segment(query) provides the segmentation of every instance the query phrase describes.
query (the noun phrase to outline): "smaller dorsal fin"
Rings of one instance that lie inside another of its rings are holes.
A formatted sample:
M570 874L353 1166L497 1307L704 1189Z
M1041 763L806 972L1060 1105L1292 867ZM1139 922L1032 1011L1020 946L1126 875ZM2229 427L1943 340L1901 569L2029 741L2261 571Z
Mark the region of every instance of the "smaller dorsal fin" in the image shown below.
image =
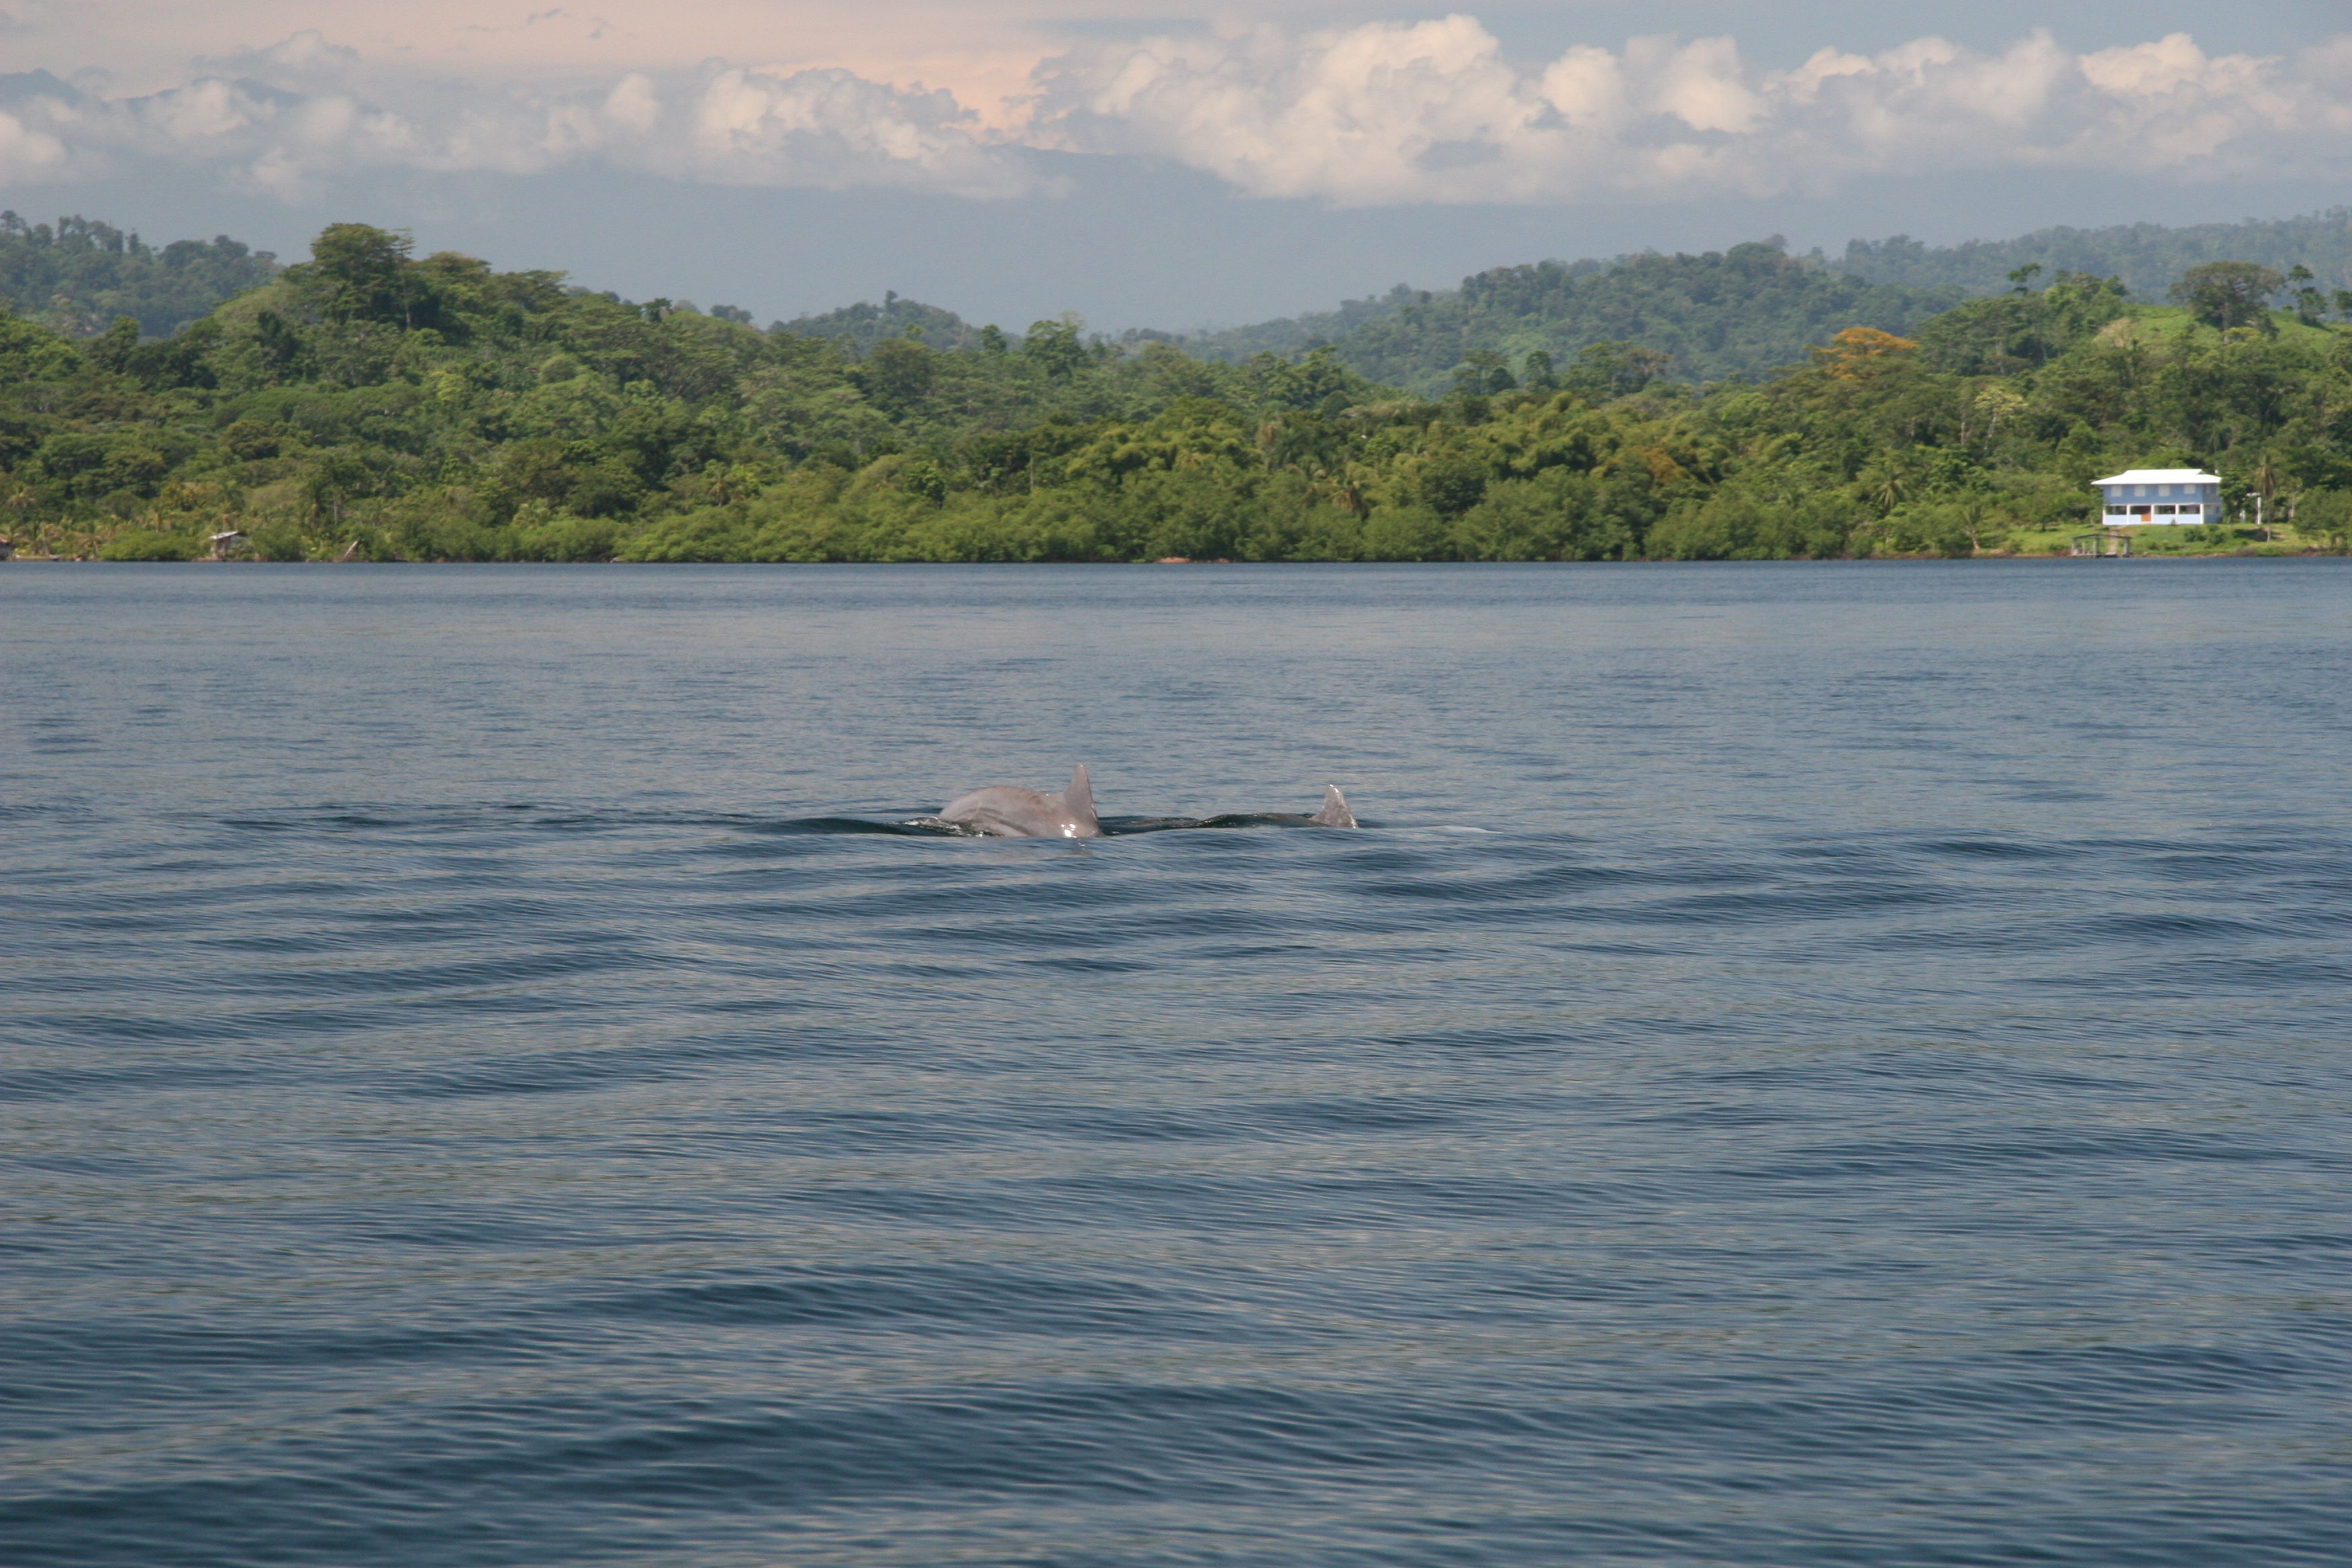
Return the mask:
M1356 828L1359 823L1340 789L1335 784L1327 784L1327 793L1321 807L1310 820L1313 825L1329 827Z

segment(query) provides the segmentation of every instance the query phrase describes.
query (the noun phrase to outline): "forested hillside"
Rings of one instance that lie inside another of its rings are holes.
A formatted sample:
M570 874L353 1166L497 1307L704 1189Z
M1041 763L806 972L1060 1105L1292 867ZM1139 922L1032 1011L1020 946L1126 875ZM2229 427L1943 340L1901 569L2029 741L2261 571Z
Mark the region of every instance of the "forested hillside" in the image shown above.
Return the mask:
M2135 297L2154 302L2189 268L2231 259L2311 274L2298 282L2327 295L2352 288L2352 208L2299 218L2178 227L2141 225L2091 230L2053 228L2013 239L1931 247L1905 237L1850 243L1843 259L1787 257L1778 239L1700 256L1652 254L1494 268L1465 279L1458 289L1420 292L1405 287L1317 312L1174 340L1200 357L1237 361L1262 351L1293 355L1326 344L1360 373L1427 395L1441 393L1467 359L1495 353L1514 360L1538 349L1562 359L1593 343L1627 340L1666 355L1664 374L1687 381L1765 377L1801 359L1804 347L1845 323L1904 333L1964 298L2004 292L2020 268L2033 267L2044 279L2064 271L2118 278Z
M2352 329L2265 307L2282 279L2257 268L2210 269L2189 279L2179 309L2130 303L2105 280L2075 275L1944 313L1910 339L1832 318L1802 365L1766 383L1697 388L1658 379L1657 355L1621 344L1474 363L1442 398L1416 398L1367 381L1327 351L1216 363L1158 342L1128 350L1054 321L954 349L907 335L854 343L572 289L551 272L501 273L462 255L412 258L398 236L346 224L322 233L311 258L165 342L144 343L129 319L79 345L24 320L0 321L0 503L22 548L122 559L184 559L232 530L269 560L994 561L1741 558L2044 549L2089 515L2087 479L2121 466L2214 465L2234 506L2253 496L2337 546L2352 489ZM2218 529L2164 531L2158 548L2234 548L2252 536Z
M2230 259L2265 266L2284 274L2301 265L2322 290L2352 289L2352 208L2341 208L2294 218L2168 227L2150 223L2085 230L2059 226L2001 241L1972 241L1954 247L1929 247L1902 236L1879 242L1853 241L1840 264L1845 271L1874 283L1928 288L1958 287L1976 295L2005 289L2010 274L2025 266L2039 265L2045 276L2066 270L2116 277L2137 298L2158 300L2175 279L2195 267Z
M1851 324L1904 332L1966 297L1967 289L1874 284L1784 253L1777 243L1754 243L1701 256L1635 256L1611 264L1548 262L1488 270L1444 293L1397 291L1380 301L1356 301L1329 316L1312 316L1202 337L1185 345L1203 357L1234 358L1258 352L1291 353L1328 342L1345 363L1370 377L1426 395L1442 393L1459 367L1496 354L1514 363L1536 351L1566 360L1592 343L1625 341L1662 355L1660 374L1677 380L1759 378L1803 359L1806 347Z
M28 224L13 211L0 212L0 307L69 338L96 335L120 316L130 316L148 337L164 337L207 314L225 300L268 281L278 270L275 258L227 237L173 242L158 250L107 224L72 216L49 224Z

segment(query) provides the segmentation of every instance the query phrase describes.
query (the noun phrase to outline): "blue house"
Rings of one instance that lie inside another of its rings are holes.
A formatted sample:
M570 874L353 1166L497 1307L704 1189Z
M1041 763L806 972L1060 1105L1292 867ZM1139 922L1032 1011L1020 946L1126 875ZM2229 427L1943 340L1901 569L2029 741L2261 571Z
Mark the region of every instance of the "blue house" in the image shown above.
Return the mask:
M2134 469L2093 481L2103 499L2104 518L2107 526L2161 525L2197 525L2222 521L2219 476L2194 469Z

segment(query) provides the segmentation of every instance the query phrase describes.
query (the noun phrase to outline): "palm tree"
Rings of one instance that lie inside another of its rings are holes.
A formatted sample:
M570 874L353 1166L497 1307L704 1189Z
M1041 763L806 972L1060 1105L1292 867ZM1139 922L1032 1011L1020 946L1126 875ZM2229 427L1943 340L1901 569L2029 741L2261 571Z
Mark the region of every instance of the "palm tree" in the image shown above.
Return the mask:
M1889 459L1881 459L1862 476L1866 496L1877 503L1882 514L1890 513L1908 496L1910 489L1909 477L1898 464Z
M1972 553L1980 552L1983 548L1981 537L1989 520L1989 510L1980 499L1971 498L1961 504L1959 510L1960 521L1970 544Z
M2256 521L2265 542L2271 542L2272 536L2267 513L2279 490L2283 477L2270 457L2265 454L2250 477L2250 486L2257 500Z

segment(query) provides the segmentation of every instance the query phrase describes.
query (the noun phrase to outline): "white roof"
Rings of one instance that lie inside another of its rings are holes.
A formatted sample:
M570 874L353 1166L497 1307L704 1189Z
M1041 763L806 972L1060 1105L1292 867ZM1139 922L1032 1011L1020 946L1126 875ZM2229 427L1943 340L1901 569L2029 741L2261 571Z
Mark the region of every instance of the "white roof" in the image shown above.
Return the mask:
M2221 482L2219 476L2196 469L2131 469L2108 478L2092 481L2095 486L2119 483L2151 484L2217 484Z

